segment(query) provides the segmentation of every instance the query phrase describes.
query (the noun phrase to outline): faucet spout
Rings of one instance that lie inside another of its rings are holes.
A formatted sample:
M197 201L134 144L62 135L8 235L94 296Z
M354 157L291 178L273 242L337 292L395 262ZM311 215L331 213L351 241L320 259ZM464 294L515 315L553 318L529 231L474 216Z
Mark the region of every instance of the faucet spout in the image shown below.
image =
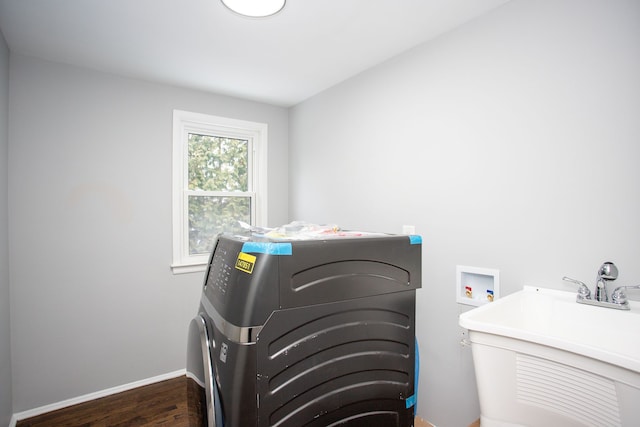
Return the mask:
M604 262L598 271L596 282L596 286L594 298L597 301L608 302L607 282L610 281L616 280L618 276L618 270L614 263L610 262Z

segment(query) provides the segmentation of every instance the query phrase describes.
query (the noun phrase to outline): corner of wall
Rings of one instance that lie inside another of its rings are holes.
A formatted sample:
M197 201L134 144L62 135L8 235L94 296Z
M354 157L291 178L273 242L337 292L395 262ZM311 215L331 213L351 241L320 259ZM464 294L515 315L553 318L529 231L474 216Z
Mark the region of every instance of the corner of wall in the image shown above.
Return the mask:
M9 84L9 49L0 30L0 425L9 425L12 414L12 386L10 322L10 299L8 255L8 124Z

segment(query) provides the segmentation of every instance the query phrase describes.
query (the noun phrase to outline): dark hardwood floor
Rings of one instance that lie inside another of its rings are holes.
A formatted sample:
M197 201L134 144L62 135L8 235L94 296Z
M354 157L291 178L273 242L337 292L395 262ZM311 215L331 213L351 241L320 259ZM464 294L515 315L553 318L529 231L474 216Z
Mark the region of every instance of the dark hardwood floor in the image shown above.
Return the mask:
M152 426L191 427L202 427L201 408L193 404L200 399L194 398L201 391L196 384L185 376L182 376L87 402L19 421L15 427L123 427ZM415 427L432 427L432 425L416 416ZM480 425L478 421L468 427L476 427Z
M19 421L16 427L66 427L157 426L190 427L201 426L197 408L187 406L189 402L195 399L187 399L188 393L198 393L192 381L183 376L116 394Z

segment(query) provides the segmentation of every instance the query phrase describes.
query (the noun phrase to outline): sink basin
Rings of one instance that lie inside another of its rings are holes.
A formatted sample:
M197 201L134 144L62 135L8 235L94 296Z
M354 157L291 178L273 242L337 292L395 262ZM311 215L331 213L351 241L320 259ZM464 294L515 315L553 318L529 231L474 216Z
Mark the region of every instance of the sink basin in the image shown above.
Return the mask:
M527 286L521 291L460 315L460 325L468 330L472 348L481 409L481 423L482 427L501 426L640 426L640 351L640 303L631 300L629 312L576 303L576 293Z

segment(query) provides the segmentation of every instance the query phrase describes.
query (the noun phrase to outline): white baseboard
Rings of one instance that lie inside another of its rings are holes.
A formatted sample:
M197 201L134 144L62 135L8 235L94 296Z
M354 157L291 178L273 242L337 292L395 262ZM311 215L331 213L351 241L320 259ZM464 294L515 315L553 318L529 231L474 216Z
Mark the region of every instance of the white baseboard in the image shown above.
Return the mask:
M186 375L186 370L182 369L176 371L149 378L137 381L92 393L69 399L59 402L47 405L13 414L10 423L8 427L15 427L18 421L29 418L77 404L82 403L119 393L143 386Z

